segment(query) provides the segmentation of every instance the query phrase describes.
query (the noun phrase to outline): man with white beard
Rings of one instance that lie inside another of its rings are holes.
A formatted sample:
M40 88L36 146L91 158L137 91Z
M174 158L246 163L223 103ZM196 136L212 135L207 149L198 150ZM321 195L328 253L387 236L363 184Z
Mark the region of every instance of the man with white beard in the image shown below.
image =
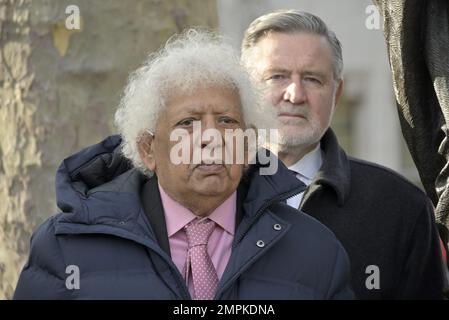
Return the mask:
M341 45L336 36L321 19L309 13L293 10L284 10L263 15L252 22L245 33L242 45L242 60L256 82L262 85L266 101L272 104L276 111L276 125L280 135L280 143L273 149L296 177L308 186L304 192L287 200L288 204L309 214L328 226L336 235L347 251L351 262L352 284L356 296L361 299L438 299L442 297L443 285L442 261L437 230L435 225L432 205L424 193L400 175L384 167L348 156L339 145L330 125L337 103L343 92L343 62Z

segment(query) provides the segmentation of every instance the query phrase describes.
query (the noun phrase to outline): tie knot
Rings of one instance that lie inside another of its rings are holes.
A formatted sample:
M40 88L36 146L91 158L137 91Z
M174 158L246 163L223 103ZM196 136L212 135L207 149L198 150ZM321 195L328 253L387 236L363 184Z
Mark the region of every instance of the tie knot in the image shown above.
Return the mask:
M215 227L215 222L209 219L205 219L200 221L196 220L192 221L192 222L185 226L185 229L189 248L201 245L207 245L209 238L213 231Z

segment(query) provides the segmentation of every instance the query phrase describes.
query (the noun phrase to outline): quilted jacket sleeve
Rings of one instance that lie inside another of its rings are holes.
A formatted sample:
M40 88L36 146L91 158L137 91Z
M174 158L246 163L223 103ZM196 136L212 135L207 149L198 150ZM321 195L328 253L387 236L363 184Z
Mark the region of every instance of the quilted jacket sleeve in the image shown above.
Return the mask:
M14 299L28 300L41 299L70 299L70 291L66 287L66 282L65 265L61 249L54 233L54 216L43 223L35 232L31 238L30 252L28 260L21 273L14 295Z

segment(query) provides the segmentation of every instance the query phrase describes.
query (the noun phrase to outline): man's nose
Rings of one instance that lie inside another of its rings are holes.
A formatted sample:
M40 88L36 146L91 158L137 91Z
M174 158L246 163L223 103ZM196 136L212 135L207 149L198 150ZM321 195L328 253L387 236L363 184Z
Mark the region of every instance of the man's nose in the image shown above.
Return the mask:
M213 148L220 147L222 144L222 135L216 124L215 119L206 119L202 124L201 144L201 148L205 148L206 146L209 148Z
M283 97L284 101L287 101L293 104L300 104L304 102L305 100L305 93L304 89L300 80L294 80L285 89Z

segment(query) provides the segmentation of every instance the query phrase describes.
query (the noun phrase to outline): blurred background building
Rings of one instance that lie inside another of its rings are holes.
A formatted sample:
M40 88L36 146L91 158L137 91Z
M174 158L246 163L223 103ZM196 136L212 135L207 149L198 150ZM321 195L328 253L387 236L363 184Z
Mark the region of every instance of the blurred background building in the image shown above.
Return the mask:
M342 144L350 155L377 162L400 172L419 185L419 179L400 132L382 28L367 28L367 20L376 19L368 0L128 0L0 0L0 299L11 298L20 272L27 257L31 233L44 219L57 212L54 196L54 174L61 160L81 148L97 142L114 132L112 117L129 73L138 67L148 53L160 47L170 35L190 26L209 26L229 37L238 49L244 31L251 21L260 15L281 8L301 9L318 15L334 30L342 43L345 66L345 92L332 125ZM71 28L76 25L76 8L79 9L79 28Z

